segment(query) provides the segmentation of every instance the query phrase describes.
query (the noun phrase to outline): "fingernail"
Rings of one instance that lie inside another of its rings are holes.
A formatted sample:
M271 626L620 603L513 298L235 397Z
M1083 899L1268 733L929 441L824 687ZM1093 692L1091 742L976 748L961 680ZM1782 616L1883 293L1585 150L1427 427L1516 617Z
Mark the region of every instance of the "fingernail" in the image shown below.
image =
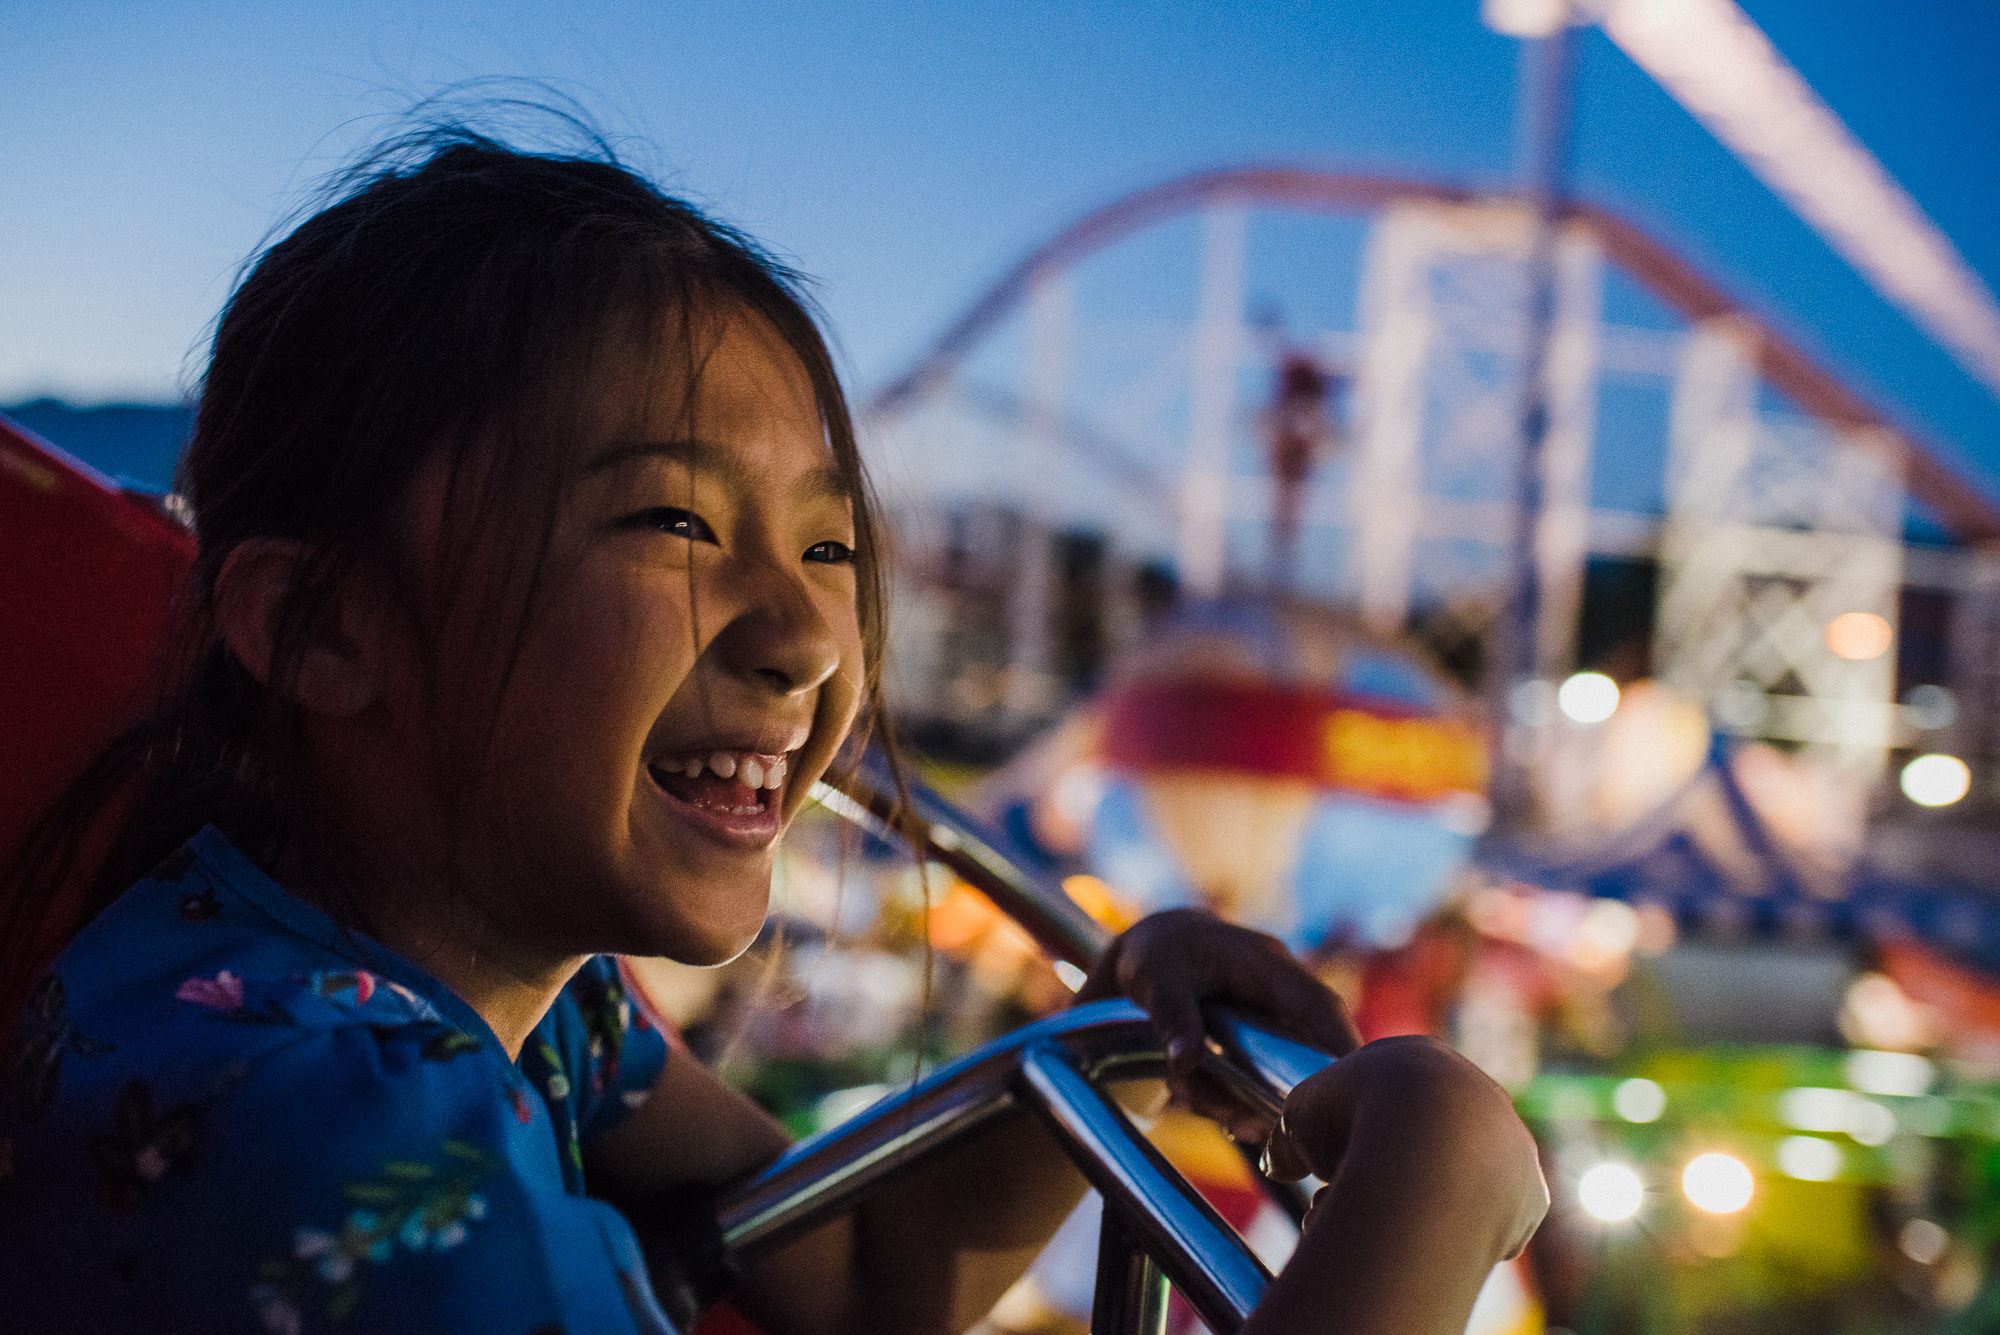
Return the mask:
M1183 1064L1187 1058L1192 1044L1185 1036L1170 1039L1166 1047L1166 1054L1170 1064L1177 1065Z

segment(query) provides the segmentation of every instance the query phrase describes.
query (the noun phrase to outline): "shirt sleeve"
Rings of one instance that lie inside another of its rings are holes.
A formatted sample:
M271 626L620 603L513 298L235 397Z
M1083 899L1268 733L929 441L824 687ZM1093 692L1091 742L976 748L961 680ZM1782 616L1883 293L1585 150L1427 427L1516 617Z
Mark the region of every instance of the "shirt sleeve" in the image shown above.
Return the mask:
M106 1112L112 1133L69 1135L74 1158L117 1166L118 1199L93 1191L88 1171L57 1172L48 1181L63 1198L46 1200L34 1213L56 1226L40 1231L31 1267L64 1281L39 1289L64 1295L39 1328L365 1334L415 1330L488 1335L672 1331L652 1296L632 1231L611 1207L565 1191L547 1115L502 1055L441 1023L353 1024L306 1036L223 1076L211 1098L164 1107L136 1077Z

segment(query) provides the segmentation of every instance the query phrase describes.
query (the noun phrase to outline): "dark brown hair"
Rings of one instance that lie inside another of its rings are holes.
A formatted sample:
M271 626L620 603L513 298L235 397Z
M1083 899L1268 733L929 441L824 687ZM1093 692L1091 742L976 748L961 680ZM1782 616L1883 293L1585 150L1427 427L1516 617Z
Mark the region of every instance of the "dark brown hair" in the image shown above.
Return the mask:
M583 431L600 373L634 350L676 344L698 376L701 335L718 312L753 311L774 329L810 377L827 442L854 500L859 613L867 664L864 722L880 722L879 677L884 631L880 533L858 455L850 412L801 279L742 234L667 195L601 151L579 156L519 152L478 134L452 128L397 141L342 178L337 198L267 250L248 271L221 315L177 486L192 510L199 548L177 611L176 683L152 719L111 746L36 830L14 865L0 968L0 1029L11 1021L45 950L63 887L84 875L89 885L70 934L204 824L219 823L251 857L269 862L297 822L299 719L287 696L305 641L336 589L366 563L394 565L399 512L420 465L441 457L452 477L450 523L510 525L509 608L495 608L496 653L520 639L576 451L550 447ZM265 536L297 540L312 554L280 613L268 689L239 664L218 635L212 597L223 563L241 542ZM88 871L78 864L92 832L116 823L106 852Z

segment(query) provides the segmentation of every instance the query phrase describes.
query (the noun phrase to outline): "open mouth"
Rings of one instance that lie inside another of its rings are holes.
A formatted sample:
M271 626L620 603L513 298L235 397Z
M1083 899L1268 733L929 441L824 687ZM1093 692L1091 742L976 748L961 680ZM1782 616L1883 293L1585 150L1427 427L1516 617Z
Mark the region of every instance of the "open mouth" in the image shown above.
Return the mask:
M649 774L661 789L688 805L716 815L756 817L776 806L787 775L787 756L742 752L714 751L663 757L648 763Z

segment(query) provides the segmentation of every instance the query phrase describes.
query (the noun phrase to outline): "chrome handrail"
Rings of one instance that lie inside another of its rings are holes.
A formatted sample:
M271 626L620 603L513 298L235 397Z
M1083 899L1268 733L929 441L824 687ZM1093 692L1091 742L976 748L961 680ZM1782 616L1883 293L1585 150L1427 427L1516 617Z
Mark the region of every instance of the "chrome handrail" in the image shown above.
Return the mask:
M1087 1179L1103 1196L1112 1231L1101 1241L1131 1250L1143 1250L1213 1329L1225 1335L1243 1323L1271 1275L1193 1186L1152 1147L1094 1081L1160 1076L1166 1065L1156 1032L1142 1010L1127 1000L1088 1003L1004 1035L827 1131L795 1146L770 1167L725 1196L719 1212L724 1240L733 1254L747 1259L857 1205L894 1174L963 1140L998 1116L1019 1109L1040 1116ZM1277 1101L1305 1073L1331 1059L1219 1009L1209 1016L1238 1075ZM1155 1303L1135 1302L1123 1306L1133 1320L1150 1319Z
M1171 1281L1212 1331L1234 1335L1270 1282L1271 1274L1206 1200L1141 1134L1097 1081L1159 1077L1166 1069L1159 1039L1144 1011L1127 1000L1084 1004L1004 1035L788 1151L771 1166L726 1194L718 1207L724 1242L734 1257L748 1259L858 1205L892 1176L971 1136L1000 1116L1023 1110L1039 1117L1104 1201L1092 1328L1096 1335L1161 1335L1166 1313L1164 1281ZM997 850L1006 843L918 783L905 806L857 774L813 789L816 802L878 834L898 833L992 899L1054 957L1088 970L1109 943L1110 936L1051 879L1025 870ZM1212 1044L1206 1068L1239 1097L1274 1113L1294 1086L1333 1060L1224 1007L1203 1008Z

